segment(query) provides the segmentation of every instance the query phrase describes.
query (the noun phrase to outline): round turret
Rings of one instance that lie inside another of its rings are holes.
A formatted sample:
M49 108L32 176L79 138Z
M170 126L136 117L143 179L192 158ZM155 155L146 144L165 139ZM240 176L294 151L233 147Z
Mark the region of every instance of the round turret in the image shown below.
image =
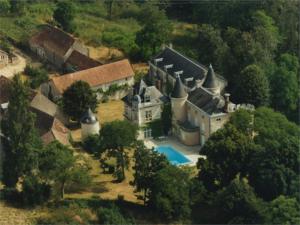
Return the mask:
M176 76L176 81L174 87L174 88L171 94L171 104L172 108L173 120L183 122L186 120L186 101L188 97L188 95L182 83L179 75Z
M212 65L210 64L205 80L206 81L204 81L202 86L209 91L215 94L218 93L219 93L220 89L219 91L219 84L213 69Z
M81 131L82 139L84 139L88 136L90 135L97 134L99 133L100 127L99 122L96 117L93 113L90 108L86 111L86 112L82 117L80 121L81 123Z

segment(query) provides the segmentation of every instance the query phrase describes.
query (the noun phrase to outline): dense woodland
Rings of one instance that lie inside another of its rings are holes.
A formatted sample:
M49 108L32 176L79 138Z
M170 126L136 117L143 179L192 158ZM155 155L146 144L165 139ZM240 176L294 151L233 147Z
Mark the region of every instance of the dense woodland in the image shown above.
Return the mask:
M48 220L41 220L36 223L69 224L74 223L73 215L79 215L85 225L92 223L85 210L92 209L97 216L97 224L132 224L143 216L148 223L179 223L220 224L300 224L300 218L300 188L299 125L299 19L300 5L299 1L284 0L240 1L235 0L221 1L164 0L158 1L116 1L112 0L98 1L57 1L47 2L35 0L28 1L0 0L0 36L6 45L14 44L26 50L26 35L34 31L39 25L46 22L57 25L94 46L105 45L119 48L133 62L145 62L160 50L162 45L172 43L174 48L205 65L212 63L217 72L229 80L227 89L234 103L251 103L257 107L254 111L237 111L225 126L212 135L199 153L208 157L198 161L196 174L187 168L180 168L170 165L166 158L152 151L136 140L137 128L126 121L115 121L104 125L100 134L88 138L82 144L89 153L101 158L115 158L117 167L114 173L117 183L127 179L124 171L131 165L135 171L132 183L137 192L141 192L144 206L132 206L120 199L113 201L94 199L78 201L64 199L65 186L74 184L88 186L90 181L88 164L79 162L84 161L71 153L70 149L55 142L43 147L34 128L34 116L28 109L29 86L36 87L35 83L23 84L18 76L14 77L8 116L1 125L4 133L9 139L5 141L6 157L2 182L6 187L1 196L9 202L18 202L24 206L50 205L58 208ZM67 106L82 102L94 109L97 101L88 84L79 82L70 87L64 94L62 105L66 113L76 118L84 109L72 110ZM21 178L23 187L21 192L15 189ZM8 22L9 29L1 29L1 24ZM28 28L28 33L21 33L20 28ZM130 152L132 152L134 164L130 164ZM169 124L169 115L163 123ZM27 73L33 73L28 67Z

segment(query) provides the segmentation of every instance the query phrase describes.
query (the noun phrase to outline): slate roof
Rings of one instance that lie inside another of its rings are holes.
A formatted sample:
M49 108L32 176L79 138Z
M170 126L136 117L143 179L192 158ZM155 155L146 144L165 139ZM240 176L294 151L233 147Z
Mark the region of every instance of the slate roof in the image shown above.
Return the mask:
M34 35L30 38L29 42L33 44L38 45L48 50L53 51L57 54L61 56L61 57L65 55L67 51L68 51L75 41L74 37L58 28L49 25L45 25L42 30Z
M201 85L205 88L217 88L218 86L218 81L216 77L213 69L211 64L210 64L205 80L203 84Z
M147 86L145 82L142 79L140 82L135 84L133 87L133 95L130 95L130 94L126 96L122 99L126 104L131 106L133 100L139 100L141 104L142 103L145 103L145 97L146 95L150 96L150 103L159 103L167 101L167 97L166 97L154 86Z
M184 71L183 72L180 76L183 83L190 88L193 88L196 84L196 80L203 80L206 76L206 74L208 70L205 66L185 56L173 49L168 47L165 48L165 49L151 60L151 63L155 65L155 59L163 58L163 60L158 62L157 61L157 65L160 69L165 70L164 66L167 65L171 65L172 63L173 67L168 69L167 68L168 75L169 73L172 77L176 78L174 72L180 71ZM224 83L226 83L226 80L222 77L218 75L216 75L218 79L219 80ZM189 78L193 78L193 80L192 81L188 81L186 85L185 80ZM226 85L221 85L224 86Z
M99 62L79 52L75 50L74 50L68 58L65 63L68 64L69 64L77 71L83 70L91 68L102 65L103 64Z
M97 118L96 117L93 113L90 108L89 108L82 117L80 121L81 123L86 124L95 124L97 122Z
M57 77L52 77L52 81L57 90L62 94L70 85L76 81L81 80L87 82L92 87L94 87L114 81L132 77L134 76L134 73L130 63L127 59L99 66L84 70L71 73Z
M224 98L220 95L214 95L202 88L197 88L197 89L193 91L189 94L188 101L189 101L207 113L211 115L213 114L222 113L224 108L225 102Z
M183 98L187 96L187 93L182 83L179 75L177 75L175 84L173 90L171 94L171 97L176 98Z

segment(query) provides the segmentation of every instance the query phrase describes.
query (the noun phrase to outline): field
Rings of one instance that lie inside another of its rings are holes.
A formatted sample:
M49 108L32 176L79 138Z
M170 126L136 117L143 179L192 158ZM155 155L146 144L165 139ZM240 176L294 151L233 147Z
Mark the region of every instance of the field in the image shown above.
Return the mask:
M83 191L69 194L66 195L67 198L93 198L97 197L103 199L115 200L120 195L124 196L124 200L132 202L141 203L135 196L133 188L129 183L133 178L133 172L131 168L132 164L127 172L126 170L126 175L127 179L121 183L115 183L113 178L111 174L104 174L100 167L99 159L96 158L88 154L83 151L79 150L80 153L84 154L87 158L91 167L91 175L93 179L92 185ZM97 116L99 120L102 126L105 122L110 122L116 120L123 120L123 116L124 108L122 101L111 101L107 103L100 103ZM72 136L75 141L80 141L81 135L80 136L81 129L76 130L72 131ZM132 157L132 154L129 155Z
M130 4L125 7L115 9L114 17L109 21L106 8L104 1L96 0L88 4L81 2L74 2L76 12L74 22L76 28L73 36L80 38L85 44L91 48L92 57L104 62L124 57L129 55L131 50L135 47L135 34L142 28L139 22L141 9L135 4ZM29 37L38 29L39 25L47 23L54 24L52 15L56 5L51 1L45 2L40 1L28 3L24 14L16 16L14 15L0 15L0 36L11 40L16 43L26 43ZM172 42L176 48L190 56L195 57L197 53L193 50L187 50L186 46L189 45L189 49L193 49L194 39L197 30L197 26L195 25L172 21L174 30L172 38ZM188 42L185 41L187 37L191 40Z

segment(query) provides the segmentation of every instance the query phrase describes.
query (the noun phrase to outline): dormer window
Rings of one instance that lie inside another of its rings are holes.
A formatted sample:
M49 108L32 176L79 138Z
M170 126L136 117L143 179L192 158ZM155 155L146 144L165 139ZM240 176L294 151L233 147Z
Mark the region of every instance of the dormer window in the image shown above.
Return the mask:
M145 102L150 102L150 100L151 100L149 95L145 95Z

